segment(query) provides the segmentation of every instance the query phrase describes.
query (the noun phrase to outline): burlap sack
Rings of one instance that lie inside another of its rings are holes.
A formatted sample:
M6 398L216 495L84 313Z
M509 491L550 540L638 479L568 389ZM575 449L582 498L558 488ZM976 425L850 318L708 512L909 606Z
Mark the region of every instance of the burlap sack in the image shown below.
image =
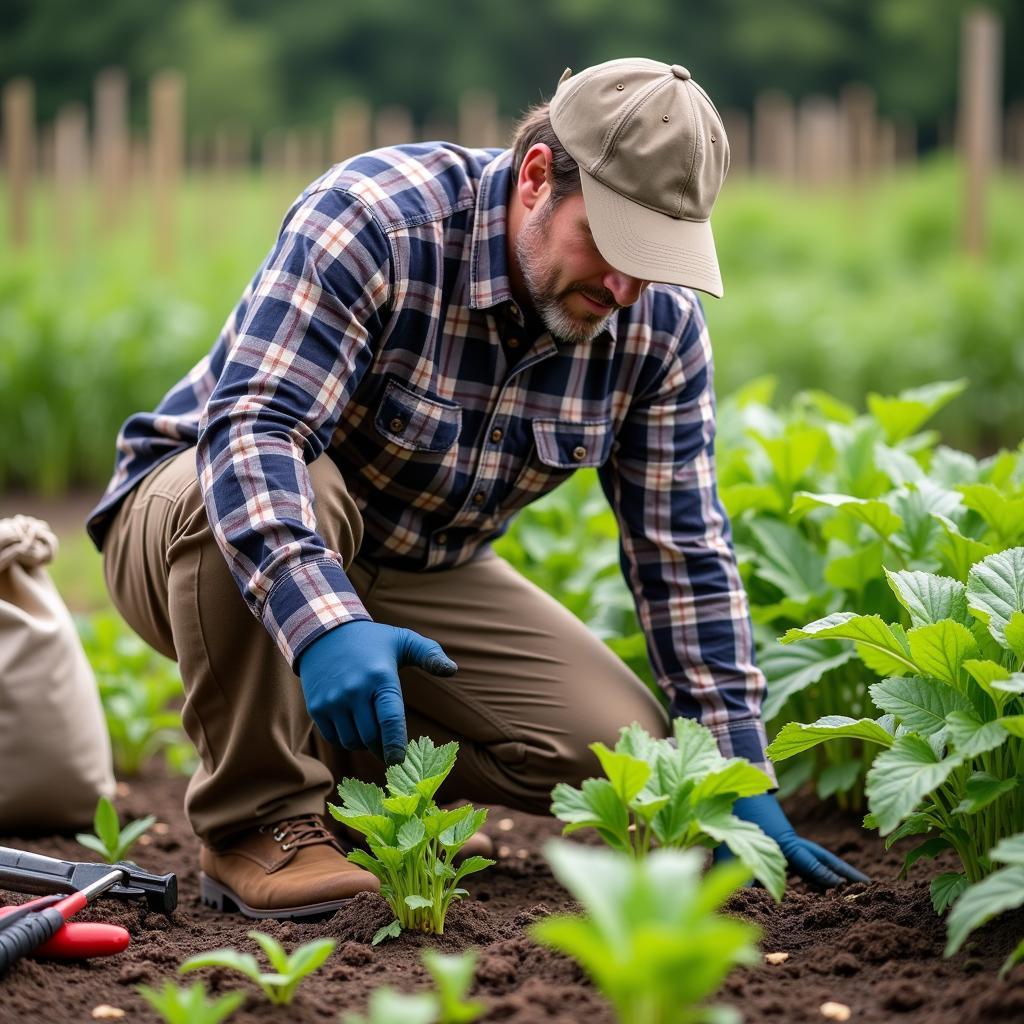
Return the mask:
M46 523L26 516L0 519L0 834L23 828L68 828L90 824L99 795L112 797L114 789L110 743L93 673L86 658L71 617L43 565L53 558L58 543Z

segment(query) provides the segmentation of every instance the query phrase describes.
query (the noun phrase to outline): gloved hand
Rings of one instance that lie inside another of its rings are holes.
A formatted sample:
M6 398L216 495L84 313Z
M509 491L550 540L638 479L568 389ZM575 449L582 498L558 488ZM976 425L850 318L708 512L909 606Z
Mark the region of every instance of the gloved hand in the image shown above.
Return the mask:
M733 805L733 813L741 819L755 824L778 843L791 870L816 887L826 889L848 881L869 882L869 877L819 845L797 835L774 794L765 793L754 796L738 798ZM717 863L734 856L723 843L715 851L713 859Z
M398 669L408 666L416 666L434 675L447 677L455 674L458 666L447 657L439 644L407 629L364 620L354 620L336 627L315 640L300 656L298 668L307 708L316 726L327 741L351 750L370 749L390 765L404 760L407 743L407 729Z

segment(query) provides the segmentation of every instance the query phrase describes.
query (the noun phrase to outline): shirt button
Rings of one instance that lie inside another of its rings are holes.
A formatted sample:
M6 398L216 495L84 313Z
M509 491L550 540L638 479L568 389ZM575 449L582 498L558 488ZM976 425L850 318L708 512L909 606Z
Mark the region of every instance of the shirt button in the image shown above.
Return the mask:
M581 461L587 454L587 449L583 446L578 446L573 449L572 456L574 460Z
M473 504L478 507L483 505L486 499L486 494L482 491L478 491L473 497Z
M502 440L503 436L503 431L499 428L495 428L491 433L490 438L493 443L498 443Z
M442 546L447 543L447 535L444 531L435 536L435 543Z
M515 337L511 337L507 340L507 344L509 348L514 349L518 348L520 342L519 338Z
M406 428L406 423L401 417L394 417L390 422L390 429L396 433L400 433Z

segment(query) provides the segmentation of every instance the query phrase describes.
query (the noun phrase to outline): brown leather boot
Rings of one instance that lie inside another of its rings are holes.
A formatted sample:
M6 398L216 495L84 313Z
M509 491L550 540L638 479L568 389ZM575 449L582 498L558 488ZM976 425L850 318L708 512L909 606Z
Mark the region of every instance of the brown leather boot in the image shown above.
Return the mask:
M216 851L202 845L200 852L200 892L203 903L222 911L237 911L248 917L284 919L322 917L334 912L358 892L380 890L376 876L348 862L341 846L324 825L321 815L309 814L286 818L274 823L261 825L232 838L225 848Z

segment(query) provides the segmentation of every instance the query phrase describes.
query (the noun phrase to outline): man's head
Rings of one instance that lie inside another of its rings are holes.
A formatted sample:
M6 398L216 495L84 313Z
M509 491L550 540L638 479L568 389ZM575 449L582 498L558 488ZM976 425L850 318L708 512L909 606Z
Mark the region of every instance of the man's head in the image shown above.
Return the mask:
M570 341L585 341L595 336L615 309L636 301L649 280L679 283L721 296L722 288L708 217L728 167L728 143L716 109L684 67L636 58L603 63L572 77L567 69L551 102L532 108L517 125L512 145L513 184L509 207L510 272L514 291L533 304L551 333Z

